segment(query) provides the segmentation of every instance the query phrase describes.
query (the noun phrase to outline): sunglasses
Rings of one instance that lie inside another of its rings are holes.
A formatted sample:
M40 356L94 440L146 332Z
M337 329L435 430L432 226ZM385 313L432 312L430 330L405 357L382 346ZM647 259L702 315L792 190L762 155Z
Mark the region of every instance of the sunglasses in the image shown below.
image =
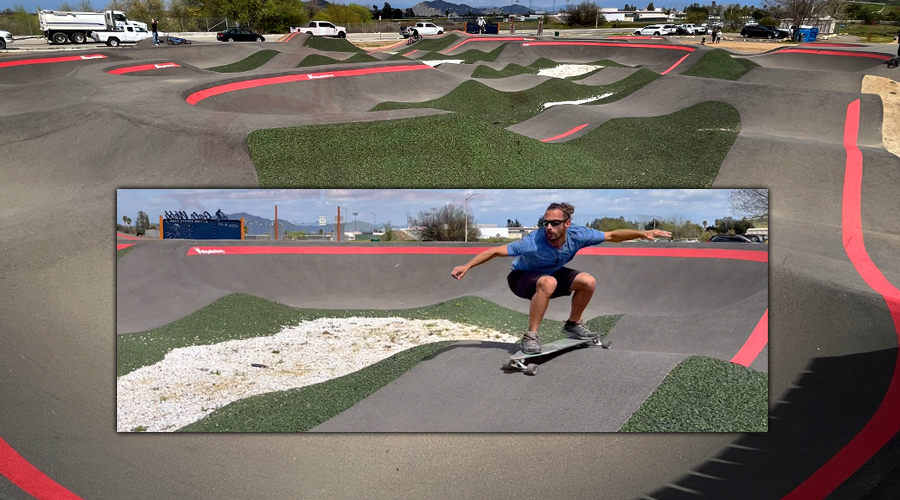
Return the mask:
M542 225L546 227L547 226L551 226L555 227L567 221L565 220L544 220Z

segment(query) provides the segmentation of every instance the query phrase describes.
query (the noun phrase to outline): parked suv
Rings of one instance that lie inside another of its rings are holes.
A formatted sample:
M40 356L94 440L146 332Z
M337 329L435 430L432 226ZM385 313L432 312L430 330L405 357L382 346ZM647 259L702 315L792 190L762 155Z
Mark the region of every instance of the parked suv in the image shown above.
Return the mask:
M10 32L2 30L0 30L0 50L6 49L8 44L13 43L13 38Z
M635 35L650 36L660 36L669 34L667 30L661 25L650 25L639 29L636 29L633 34Z
M706 242L711 243L732 242L736 243L752 243L752 241L745 237L740 235L715 235Z
M779 32L760 25L745 25L740 32L741 36L745 38L752 37L758 37L772 39L780 37Z
M791 30L779 28L773 25L764 25L762 26L771 30L776 33L776 38L780 38L778 39L789 37L791 34Z

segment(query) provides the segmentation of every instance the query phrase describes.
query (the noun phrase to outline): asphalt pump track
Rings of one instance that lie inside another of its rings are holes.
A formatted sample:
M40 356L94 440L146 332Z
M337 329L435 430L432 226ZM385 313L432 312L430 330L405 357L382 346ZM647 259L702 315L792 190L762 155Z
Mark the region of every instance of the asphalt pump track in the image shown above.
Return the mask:
M79 51L79 60L27 64L17 57L0 60L0 155L3 159L0 229L3 272L0 365L0 498L164 499L273 498L431 498L451 493L458 497L647 498L858 498L895 493L900 459L898 341L900 310L897 216L898 158L884 149L881 131L885 111L879 96L859 92L865 75L897 78L883 63L892 55L869 47L815 48L747 56L761 65L734 83L681 75L710 48L689 51L654 41L532 46L540 40L506 40L497 64L546 57L562 62L609 59L640 64L664 75L646 88L608 106L559 106L509 129L530 137L569 140L616 116L656 116L714 96L738 108L743 126L712 187L767 187L772 191L768 291L770 431L758 434L474 434L120 435L115 433L116 262L111 247L115 189L131 187L254 187L259 184L246 147L246 133L259 128L419 116L440 111L420 110L367 113L375 100L427 100L466 79L413 61L390 61L287 71L265 66L240 76L213 74L203 68L243 59L248 46L204 44L174 47ZM109 73L131 61L138 65L178 63L185 72L159 67L160 76ZM411 67L404 82L420 77L435 85L396 86L397 67ZM309 49L295 40L278 47L300 59ZM189 96L229 84L238 85L190 104ZM352 71L339 77L292 79L297 74L330 75L339 70ZM286 77L280 85L253 86L251 80ZM487 50L496 40L447 49L449 55L483 43ZM248 105L232 98L242 92Z

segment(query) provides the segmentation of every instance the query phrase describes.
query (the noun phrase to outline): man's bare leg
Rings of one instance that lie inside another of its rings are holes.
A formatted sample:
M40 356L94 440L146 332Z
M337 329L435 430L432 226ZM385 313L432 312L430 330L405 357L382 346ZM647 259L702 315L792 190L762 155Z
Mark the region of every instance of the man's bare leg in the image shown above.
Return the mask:
M548 307L550 298L557 286L557 280L551 276L542 276L537 282L536 292L531 300L529 316L529 332L537 332L541 322Z
M596 285L595 279L589 274L582 272L577 275L571 287L574 292L572 300L572 307L569 320L574 323L582 320L582 316L594 293Z

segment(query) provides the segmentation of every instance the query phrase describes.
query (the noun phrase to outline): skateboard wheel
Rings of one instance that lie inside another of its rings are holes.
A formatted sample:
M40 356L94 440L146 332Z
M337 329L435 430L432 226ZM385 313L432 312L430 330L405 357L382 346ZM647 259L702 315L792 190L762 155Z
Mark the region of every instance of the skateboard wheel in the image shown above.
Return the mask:
M596 337L592 339L593 343L596 344L600 343L600 341L599 337Z
M536 375L538 370L538 365L534 364L528 364L524 372L528 375Z
M512 366L511 361L507 361L503 364L502 369L507 371L512 370Z

